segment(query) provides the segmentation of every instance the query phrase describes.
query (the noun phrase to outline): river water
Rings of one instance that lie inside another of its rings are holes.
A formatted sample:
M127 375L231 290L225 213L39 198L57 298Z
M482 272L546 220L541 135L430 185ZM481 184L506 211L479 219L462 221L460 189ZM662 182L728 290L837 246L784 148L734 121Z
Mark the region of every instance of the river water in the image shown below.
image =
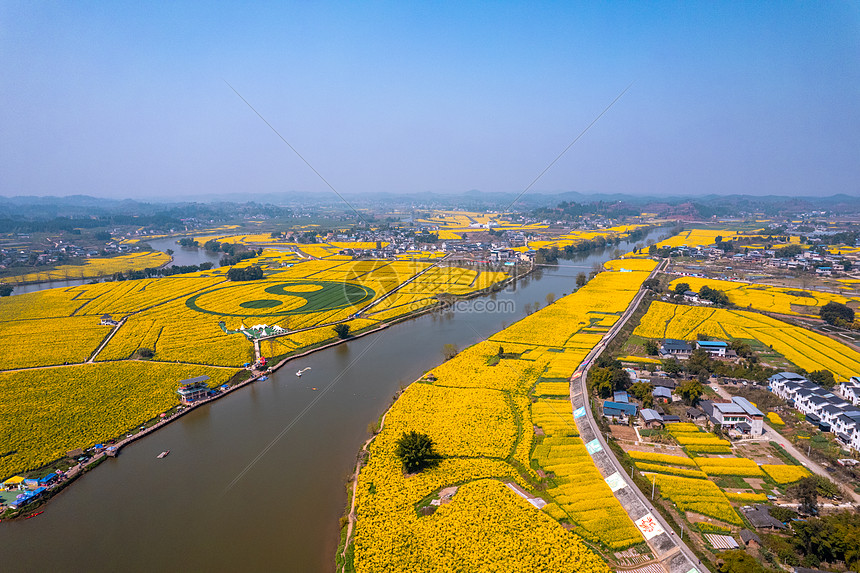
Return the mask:
M260 571L333 572L334 554L339 537L339 520L346 503L346 483L360 448L369 435L367 429L389 406L394 393L442 361L442 346L455 343L461 349L485 338L524 316L525 304L544 303L550 291L558 297L573 291L576 276L611 258L610 248L549 267L496 295L472 300L450 313L425 315L289 363L270 377L194 411L132 445L81 478L45 506L43 514L29 520L0 523L0 568L7 571ZM169 448L170 456L156 460L157 453ZM300 379L294 372L310 367Z

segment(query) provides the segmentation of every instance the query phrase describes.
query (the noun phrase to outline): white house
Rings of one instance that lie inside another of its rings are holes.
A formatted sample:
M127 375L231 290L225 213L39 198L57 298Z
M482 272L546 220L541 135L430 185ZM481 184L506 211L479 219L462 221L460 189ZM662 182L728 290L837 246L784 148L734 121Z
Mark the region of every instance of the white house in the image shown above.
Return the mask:
M716 402L712 404L713 410L713 416L716 422L724 428L734 429L743 434L758 436L762 434L763 430L763 422L764 414L745 398L735 396L730 403L720 403Z
M841 382L839 385L839 392L844 399L856 406L860 405L860 377L851 377L849 382Z
M826 431L828 429L834 432L839 442L849 449L860 451L860 407L860 399L860 386L858 377L852 377L851 381L840 383L839 390L840 396L794 373L784 372L772 376L769 380L769 387L772 392L784 399L797 410L805 414L807 421Z
M725 357L727 354L728 346L726 342L720 341L697 341L696 343L697 349L703 349L710 355L714 357Z

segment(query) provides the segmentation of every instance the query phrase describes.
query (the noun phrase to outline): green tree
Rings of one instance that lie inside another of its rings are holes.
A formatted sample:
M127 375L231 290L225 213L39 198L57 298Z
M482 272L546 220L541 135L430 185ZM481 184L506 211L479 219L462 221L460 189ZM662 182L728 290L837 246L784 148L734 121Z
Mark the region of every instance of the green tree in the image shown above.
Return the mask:
M661 361L661 366L663 371L671 375L675 375L679 374L683 370L679 362L676 358L669 358Z
M821 562L831 562L844 561L847 567L854 571L860 568L860 514L853 511L846 511L820 517L816 517L801 521L795 521L791 524L795 535L791 539L797 552L804 557L803 564L817 568Z
M832 372L823 369L811 372L808 376L809 380L816 383L825 388L832 388L836 385L836 381Z
M338 323L332 328L340 339L346 339L349 335L350 329L350 325L346 323Z
M643 408L652 408L654 404L653 395L653 389L650 384L642 382L636 382L631 385L628 390L634 397L642 402Z
M688 283L680 282L682 283L677 283L674 288L674 293L679 295L683 295L685 292L690 290L690 286Z
M832 301L822 307L819 312L822 319L830 324L838 326L848 326L852 324L854 320L854 310L843 304Z
M738 356L743 357L748 357L754 354L749 344L741 339L736 339L729 342L729 347L735 351Z
M777 506L768 507L768 511L772 517L784 523L789 522L797 517L797 513L790 508L783 507Z
M418 472L438 464L441 457L435 450L435 445L432 439L428 435L414 431L404 432L398 439L396 445L395 454L402 464L403 469L405 473L411 473Z
M790 258L796 256L802 252L802 247L799 245L791 245L784 247L780 248L775 251L775 256L778 258Z
M0 297L6 297L11 295L13 291L14 287L12 285L4 284L0 284Z
M719 566L719 573L765 573L765 569L756 558L740 549L721 552L719 556L722 562Z
M676 392L681 398L691 405L695 405L699 400L704 392L704 389L701 382L695 379L691 379L684 382L677 387Z
M803 513L814 516L817 512L818 483L814 476L808 476L798 481L790 490L792 495L797 498L800 503L799 510Z
M709 375L714 369L713 361L707 351L697 347L691 354L686 364L687 371L694 375L697 375L703 373Z
M610 368L613 390L625 390L630 384L630 376L627 371L619 367Z
M650 356L656 356L659 352L659 347L657 343L653 340L645 340L644 346L645 352Z
M580 272L577 276L576 279L576 283L577 287L581 287L587 284L588 280L586 275L584 272Z
M545 297L547 305L551 305L555 300L556 296L554 292L548 292Z
M451 359L459 353L459 350L456 344L445 344L443 347L443 354L446 361Z
M589 382L594 391L602 398L607 398L612 395L613 389L612 373L610 368L594 367L589 372Z
M702 286L698 294L701 299L707 300L717 305L725 306L729 305L729 299L725 292L717 289L712 289L706 285Z

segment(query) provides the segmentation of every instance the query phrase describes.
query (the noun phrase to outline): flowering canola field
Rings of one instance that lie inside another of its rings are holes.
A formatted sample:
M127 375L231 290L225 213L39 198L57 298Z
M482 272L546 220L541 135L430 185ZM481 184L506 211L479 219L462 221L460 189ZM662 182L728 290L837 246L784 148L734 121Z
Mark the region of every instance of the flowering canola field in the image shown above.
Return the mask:
M677 283L688 283L691 289L697 292L704 286L724 291L732 303L739 307L748 308L763 311L789 315L813 316L818 317L819 309L830 301L846 304L855 300L837 294L814 291L805 291L795 288L778 287L731 281L726 281L697 277L682 277L672 281L669 286L673 288ZM804 292L809 296L797 296L797 292Z
M200 375L210 375L209 385L213 387L227 381L235 370L177 364L151 363L126 361L121 363L92 364L14 372L0 372L0 443L5 453L11 450L11 454L0 457L0 475L6 476L12 473L40 467L74 449L89 446L119 435L177 404L176 388L178 381Z
M0 451L16 451L0 458L0 480L8 472L32 469L74 449L107 440L177 404L176 384L182 379L207 373L215 384L228 380L244 363L255 361L253 344L240 334L226 334L218 322L230 330L262 323L300 331L260 343L262 355L274 358L338 338L329 322L346 321L354 333L434 304L441 293L464 295L479 291L505 279L508 275L450 267L434 268L416 277L429 264L397 261L351 261L333 260L297 262L295 255L268 251L239 265L261 264L265 274L263 280L235 282L225 280L226 268L161 278L99 283L39 291L0 299L0 393L0 444L15 444ZM516 446L509 434L520 414L510 411L509 402L526 411L528 406L483 389L462 389L463 396L476 398L476 416L503 407L498 417L480 418L497 429L498 447L506 454ZM142 347L155 352L148 362L130 361ZM350 317L373 301L382 301L360 318ZM117 327L99 324L105 314L122 323ZM402 292L391 292L411 279ZM96 351L113 331L112 336L100 351ZM520 453L526 465L529 455Z
M125 272L133 270L143 270L147 268L157 268L171 261L171 257L165 253L158 251L149 251L109 257L96 257L88 259L81 265L61 265L52 270L43 271L8 277L4 281L20 283L98 278L112 275L117 272Z
M695 339L698 332L723 340L738 338L757 340L770 347L796 365L808 371L826 369L833 372L838 381L846 381L860 370L860 353L826 336L753 312L678 305L654 301L633 333L646 338Z
M565 531L557 521L570 523L576 533L609 549L622 549L643 541L641 536L608 487L587 452L574 424L566 380L602 335L583 331L596 322L611 324L625 310L649 272L602 272L585 287L459 354L407 388L387 413L383 428L370 444L368 462L362 469L357 483L354 549L356 571L428 571L457 570L480 571L606 571L605 565L573 534ZM439 465L414 475L404 475L394 452L400 434L413 430L429 434L443 458ZM542 496L549 502L542 512L519 498L498 482L511 480L529 491L539 479L532 467L532 461L553 474ZM450 502L428 516L416 510L443 488L456 485L460 488ZM500 515L512 522L518 535L511 541L510 531L495 526ZM460 551L462 535L473 544L471 554ZM497 360L500 345L506 356Z

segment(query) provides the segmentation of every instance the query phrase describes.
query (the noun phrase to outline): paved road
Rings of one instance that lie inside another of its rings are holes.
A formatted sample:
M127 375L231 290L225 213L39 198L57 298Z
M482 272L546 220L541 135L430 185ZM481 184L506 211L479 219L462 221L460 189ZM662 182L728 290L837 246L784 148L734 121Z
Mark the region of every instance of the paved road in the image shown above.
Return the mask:
M593 361L629 319L645 295L645 290L641 289L623 315L584 360L582 368L571 377L571 399L575 420L581 437L592 456L595 464L614 492L616 497L638 527L644 519L656 524L650 533L643 532L651 550L669 573L705 573L709 571L699 561L685 543L681 542L663 518L652 506L624 470L610 449L597 427L588 397L586 383L588 371ZM654 276L665 262L649 276Z
M809 470L818 475L831 479L830 474L826 471L824 467L809 458L792 444L788 439L781 435L771 427L763 423L764 439L778 443L791 455L799 461L806 465ZM721 386L712 383L711 386L722 398L731 399L732 395ZM853 491L850 487L844 488L856 503L860 503L860 494Z

